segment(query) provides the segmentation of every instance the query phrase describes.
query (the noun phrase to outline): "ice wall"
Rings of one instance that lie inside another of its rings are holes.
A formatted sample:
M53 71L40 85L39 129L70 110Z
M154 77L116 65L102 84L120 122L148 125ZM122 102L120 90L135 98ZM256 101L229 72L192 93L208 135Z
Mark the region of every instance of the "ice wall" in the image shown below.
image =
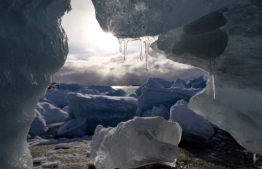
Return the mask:
M0 5L0 70L0 160L0 166L4 169L27 169L33 167L31 156L26 141L27 134L31 123L35 116L34 108L38 100L44 93L51 81L51 75L55 73L64 63L68 52L67 39L65 34L61 26L61 18L66 10L70 10L70 0L18 0L1 0Z

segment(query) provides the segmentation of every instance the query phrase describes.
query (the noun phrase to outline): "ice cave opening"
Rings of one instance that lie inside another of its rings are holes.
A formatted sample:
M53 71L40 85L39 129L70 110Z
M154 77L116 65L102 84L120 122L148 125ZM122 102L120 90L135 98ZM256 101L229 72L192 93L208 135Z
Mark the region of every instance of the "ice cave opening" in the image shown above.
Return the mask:
M198 116L192 115L201 122L205 119L231 134L238 143L248 151L262 156L262 116L261 112L262 90L262 52L261 48L262 36L262 20L261 3L255 0L236 1L202 0L193 1L187 0L157 0L153 1L139 0L125 0L119 4L119 0L92 0L96 13L96 18L101 28L106 32L111 32L118 38L119 48L126 59L127 45L130 40L139 39L141 42L139 59L146 60L146 69L148 69L148 52L151 47L155 51L165 55L169 59L176 62L191 65L202 69L210 74L206 89L194 95L193 91L183 90L178 97L183 99L172 105L167 102L154 107L156 92L162 92L167 93L169 99L177 99L178 95L173 95L177 89L168 89L163 85L171 85L164 81L151 79L144 85L143 94L138 102L138 109L134 106L136 101L134 98L112 98L113 95L119 95L119 93L110 92L110 88L82 88L76 85L65 85L61 87L72 90L81 90L82 94L74 93L68 93L68 100L76 111L68 116L76 118L59 131L62 136L66 132L70 138L69 126L85 126L87 118L93 121L98 120L96 115L81 113L83 109L91 109L95 112L94 108L113 101L117 107L110 108L104 107L107 113L116 108L127 112L126 116L117 113L114 119L108 120L108 126L117 118L131 120L114 128L97 127L96 143L94 147L100 149L91 155L100 169L105 166L120 167L136 167L141 165L140 161L134 164L125 163L126 156L122 156L123 161L118 161L119 154L125 148L123 144L108 142L122 131L118 128L127 128L124 139L131 135L139 135L144 145L162 145L151 152L160 155L159 151L163 152L162 156L158 156L158 160L171 162L176 157L177 145L181 136L181 128L174 122L167 123L161 118L147 118L150 122L149 129L142 134L140 129L132 130L145 122L143 118L132 119L133 114L129 112L136 111L136 115L160 114L167 118L179 119L176 113L183 110L191 116L193 110ZM31 124L35 117L42 118L39 112L46 108L55 110L49 103L44 103L35 108L37 102L44 94L51 81L51 76L61 68L65 62L68 52L68 40L66 34L61 25L61 19L64 13L71 10L70 0L46 0L30 1L2 0L0 4L0 43L1 55L0 96L0 165L3 169L24 169L33 168L33 164L26 139ZM45 101L56 100L57 106L65 107L63 101L52 96L64 96L66 93L55 93L58 94L45 97ZM121 145L122 149L116 152L107 151L108 147ZM193 132L208 138L210 133L201 133L197 130ZM99 97L95 95L104 91L109 92L106 96ZM93 104L90 108L89 105L79 106L78 104L87 101ZM177 134L170 136L168 131L174 130ZM102 158L104 153L112 155L108 158ZM166 156L169 152L174 152L174 157ZM107 147L101 151L100 143ZM68 118L60 112L61 118ZM138 145L136 139L133 139L134 145ZM180 81L177 85L187 85ZM95 96L85 96L86 92ZM77 134L82 135L82 131L78 130ZM158 36L156 41L152 44L150 43ZM166 111L167 105L172 111ZM211 124L204 124L208 129ZM171 145L170 140L177 140ZM137 150L144 148L137 146ZM161 97L163 101L167 97ZM150 152L144 156L150 156Z

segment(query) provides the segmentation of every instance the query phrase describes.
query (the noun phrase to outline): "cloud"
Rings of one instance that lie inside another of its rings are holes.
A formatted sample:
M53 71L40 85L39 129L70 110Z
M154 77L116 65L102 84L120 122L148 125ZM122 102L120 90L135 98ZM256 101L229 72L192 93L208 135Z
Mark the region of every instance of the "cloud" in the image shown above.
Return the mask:
M62 68L52 77L55 82L66 83L77 83L87 85L105 85L118 86L125 85L142 84L146 82L148 78L159 77L171 81L175 80L177 78L181 78L187 80L200 76L204 74L200 69L195 68L185 65L176 63L167 59L163 59L161 55L158 57L151 57L149 60L149 69L150 70L146 71L145 66L145 60L140 61L139 57L139 53L133 53L132 55L128 55L126 61L124 61L123 57L119 55L108 57L90 57L86 60L78 61L68 60Z

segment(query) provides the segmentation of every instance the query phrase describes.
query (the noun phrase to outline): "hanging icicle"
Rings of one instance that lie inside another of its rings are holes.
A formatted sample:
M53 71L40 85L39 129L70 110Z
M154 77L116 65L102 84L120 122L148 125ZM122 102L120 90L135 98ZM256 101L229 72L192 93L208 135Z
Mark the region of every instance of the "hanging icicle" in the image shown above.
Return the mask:
M146 38L145 45L145 49L146 63L146 71L150 70L149 69L148 63L149 55L149 51L151 43L150 42L149 38Z
M123 39L120 38L118 39L119 43L119 52L122 53L122 45Z
M140 60L142 61L145 55L146 61L146 71L150 70L149 69L149 63L148 65L149 56L149 51L151 44L151 42L155 41L157 39L157 35L156 37L143 37L139 38L141 43L140 54ZM123 54L124 56L124 60L126 60L127 54L127 50L128 42L130 41L139 40L137 39L132 39L128 38L124 39L120 38L118 39L119 43L119 52ZM123 43L124 41L124 48L122 51Z
M127 52L127 48L129 40L125 39L124 42L124 61L126 61Z
M140 58L141 62L143 59L143 55L144 47L143 49L144 45L144 41L141 37L140 39L141 46L140 53Z
M213 97L215 100L216 96L215 81L215 75L216 71L215 73L216 67L216 62L215 58L211 57L213 58L210 58L210 73L212 85L213 91Z

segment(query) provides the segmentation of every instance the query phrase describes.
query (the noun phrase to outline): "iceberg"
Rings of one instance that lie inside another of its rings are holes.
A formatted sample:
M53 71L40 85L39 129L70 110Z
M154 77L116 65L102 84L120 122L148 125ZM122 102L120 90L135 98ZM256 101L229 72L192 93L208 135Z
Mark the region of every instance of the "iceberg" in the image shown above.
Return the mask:
M100 125L96 127L95 133L92 139L91 146L91 151L90 158L94 164L97 169L120 168L126 169L129 168L134 168L150 164L165 164L175 166L176 159L178 156L178 144L180 141L182 132L181 128L178 123L173 122L169 122L160 117L150 117L144 118L140 117L136 117L133 119L119 124L114 128L110 127L106 128Z
M54 1L46 0L29 1L23 0L19 1L13 0L1 0L0 5L0 49L1 47L0 64L0 125L0 166L4 169L24 169L33 168L33 162L27 144L26 140L30 125L35 117L35 113L34 109L38 101L44 94L46 90L51 83L51 75L55 73L64 63L68 52L67 38L64 31L61 26L61 18L67 10L70 10L70 0L58 0Z
M183 131L182 135L182 139L185 140L197 142L204 142L206 141L214 135L214 130L212 125L206 119L192 111L193 110L188 109L188 103L183 100L179 100L175 105L171 107L170 112L170 121L175 121L175 122L179 123Z

